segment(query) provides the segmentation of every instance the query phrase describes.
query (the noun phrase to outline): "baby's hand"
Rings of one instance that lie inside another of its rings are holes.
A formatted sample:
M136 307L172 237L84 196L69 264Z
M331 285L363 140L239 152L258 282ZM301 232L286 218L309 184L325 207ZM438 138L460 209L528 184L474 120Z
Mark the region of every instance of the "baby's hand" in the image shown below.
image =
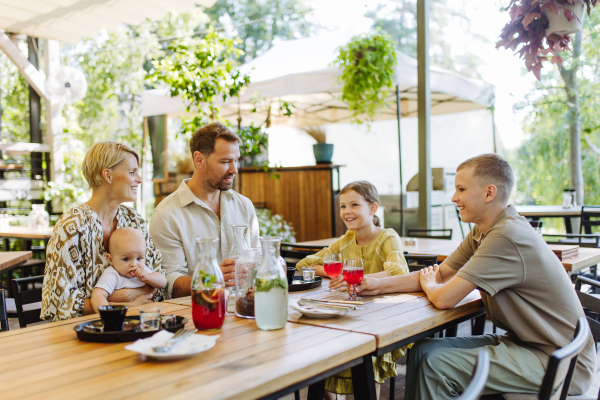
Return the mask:
M140 267L135 270L135 275L140 281L145 282L148 280L148 272L142 267Z

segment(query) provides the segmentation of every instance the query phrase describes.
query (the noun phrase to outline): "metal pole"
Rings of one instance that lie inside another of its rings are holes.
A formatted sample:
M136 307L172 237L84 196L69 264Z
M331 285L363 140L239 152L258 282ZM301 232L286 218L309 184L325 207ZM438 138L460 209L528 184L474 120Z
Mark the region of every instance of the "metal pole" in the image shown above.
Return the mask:
M418 140L419 162L419 198L418 221L419 227L429 229L431 226L431 198L432 186L430 156L430 128L431 100L429 66L429 24L430 4L430 0L417 0L417 48L418 70L418 129L419 135Z
M405 228L404 220L403 187L402 166L402 162L401 129L401 103L399 85L396 85L396 97L397 105L396 109L397 113L398 142L399 166L400 197L400 236L404 236Z
M497 153L496 134L495 117L494 110L494 106L490 107L492 123L492 127L493 143L493 147L494 153Z
M31 143L42 143L42 136L40 127L41 123L41 100L40 95L29 85L29 104L30 138ZM43 179L42 154L38 152L31 152L31 179ZM28 49L28 55L29 61L33 66L34 68L39 70L38 39L33 37L27 37Z

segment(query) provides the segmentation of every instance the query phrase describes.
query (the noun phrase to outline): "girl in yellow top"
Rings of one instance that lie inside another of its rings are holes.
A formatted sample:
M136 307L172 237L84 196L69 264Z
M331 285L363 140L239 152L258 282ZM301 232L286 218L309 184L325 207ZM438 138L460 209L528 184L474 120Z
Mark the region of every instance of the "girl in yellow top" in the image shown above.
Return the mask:
M353 258L363 258L365 274L370 274L374 277L383 277L408 274L408 267L403 255L403 249L400 237L393 229L381 229L379 219L375 215L380 201L376 188L370 183L366 181L358 181L345 185L340 194L340 215L348 230L346 234L326 248L314 255L307 257L299 262L296 267L299 271L306 266L317 266L316 274L320 276L326 276L323 266L325 253L341 253L342 259ZM380 357L373 357L373 363L378 396L379 394L379 383L383 383L388 378L396 377L395 361L405 353L399 349ZM352 394L351 371L347 370L327 379L326 384L327 391L339 394ZM336 278L331 280L330 287L334 288L345 286L342 273Z

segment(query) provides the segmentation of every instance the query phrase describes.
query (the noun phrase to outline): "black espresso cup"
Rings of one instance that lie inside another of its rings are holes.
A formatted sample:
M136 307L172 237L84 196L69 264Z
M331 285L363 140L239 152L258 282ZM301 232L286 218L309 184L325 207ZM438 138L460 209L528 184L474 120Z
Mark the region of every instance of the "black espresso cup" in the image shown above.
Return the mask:
M122 331L124 322L128 307L123 305L118 305L112 306L102 306L98 307L100 317L104 324L104 332L118 331Z

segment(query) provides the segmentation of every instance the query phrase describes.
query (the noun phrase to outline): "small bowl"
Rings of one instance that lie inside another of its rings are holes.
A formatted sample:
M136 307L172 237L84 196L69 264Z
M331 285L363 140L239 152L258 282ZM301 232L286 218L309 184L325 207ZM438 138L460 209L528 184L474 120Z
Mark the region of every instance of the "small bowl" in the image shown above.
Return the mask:
M124 322L128 307L123 305L118 305L112 306L102 306L98 307L99 312L101 320L104 324L104 332L122 331Z
M287 277L288 285L291 285L295 275L296 269L295 267L288 267L287 270Z

